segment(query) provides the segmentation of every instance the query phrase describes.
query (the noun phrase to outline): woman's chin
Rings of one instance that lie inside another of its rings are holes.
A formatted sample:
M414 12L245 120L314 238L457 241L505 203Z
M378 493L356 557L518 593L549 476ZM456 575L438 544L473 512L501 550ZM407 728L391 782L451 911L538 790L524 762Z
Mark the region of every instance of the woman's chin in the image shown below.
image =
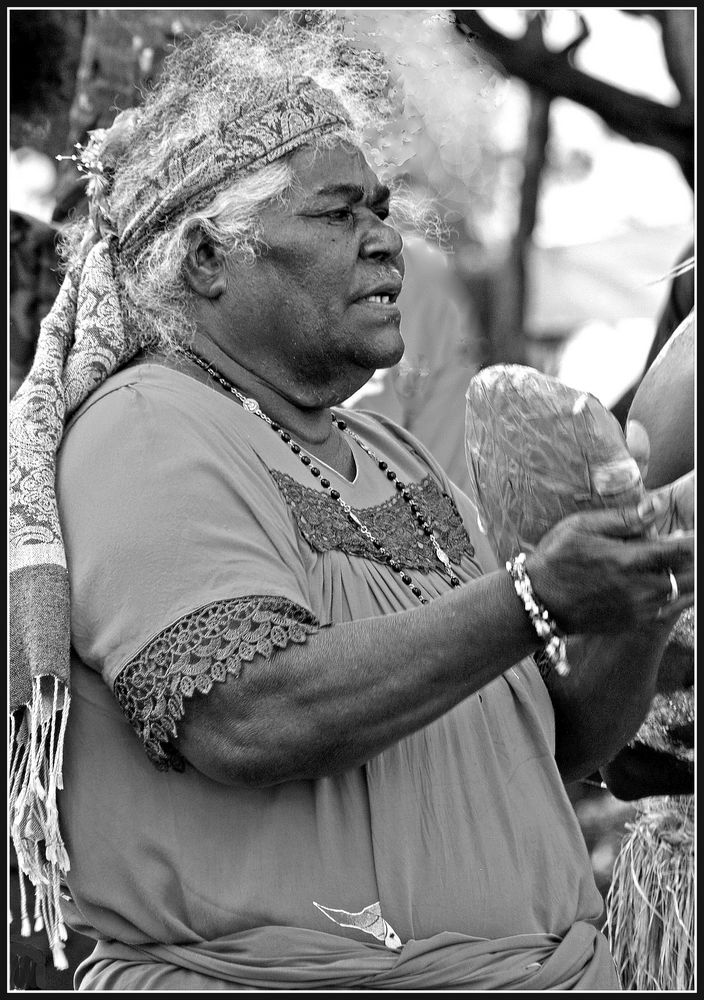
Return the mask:
M370 369L369 378L377 369L386 369L394 366L402 359L405 348L405 344L397 325L389 325L369 352L368 364Z

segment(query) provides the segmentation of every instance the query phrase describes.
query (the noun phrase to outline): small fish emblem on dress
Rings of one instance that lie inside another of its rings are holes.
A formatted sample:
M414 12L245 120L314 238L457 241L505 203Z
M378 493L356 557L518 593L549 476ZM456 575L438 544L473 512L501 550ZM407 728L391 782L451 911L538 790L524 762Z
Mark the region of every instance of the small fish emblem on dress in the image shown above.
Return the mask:
M403 947L403 943L395 932L381 914L380 902L378 901L368 906L356 913L338 909L332 909L321 905L314 901L314 905L327 917L340 926L345 927L355 928L364 932L383 942L387 948L397 951Z

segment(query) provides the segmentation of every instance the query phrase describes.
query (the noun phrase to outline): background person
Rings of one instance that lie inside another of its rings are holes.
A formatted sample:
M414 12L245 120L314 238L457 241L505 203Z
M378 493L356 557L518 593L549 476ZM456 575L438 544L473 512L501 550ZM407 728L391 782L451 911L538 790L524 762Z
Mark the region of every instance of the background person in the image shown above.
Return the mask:
M694 607L683 612L674 628L659 668L655 695L646 718L632 741L601 769L608 789L619 798L637 802L636 816L620 846L607 901L608 930L612 948L625 988L643 990L691 990L695 989L694 720ZM637 389L630 408L627 429L631 448L640 461L644 483L653 488L694 468L695 319L693 310L668 337Z

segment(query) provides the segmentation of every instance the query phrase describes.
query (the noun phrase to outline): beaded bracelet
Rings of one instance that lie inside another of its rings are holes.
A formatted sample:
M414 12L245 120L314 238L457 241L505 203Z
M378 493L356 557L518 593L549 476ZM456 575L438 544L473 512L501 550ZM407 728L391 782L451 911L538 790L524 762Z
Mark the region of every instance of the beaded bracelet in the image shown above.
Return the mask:
M520 598L538 636L545 645L544 651L541 655L560 676L565 676L571 671L566 656L566 643L564 638L557 634L557 627L546 608L537 601L525 567L526 555L522 552L506 563L506 567L513 581L516 592Z

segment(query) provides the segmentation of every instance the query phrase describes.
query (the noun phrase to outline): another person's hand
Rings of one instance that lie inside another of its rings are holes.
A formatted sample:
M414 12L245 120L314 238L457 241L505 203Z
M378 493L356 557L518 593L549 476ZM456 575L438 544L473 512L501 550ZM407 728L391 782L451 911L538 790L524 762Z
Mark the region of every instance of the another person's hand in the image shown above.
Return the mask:
M694 529L694 472L690 471L673 482L654 491L664 504L661 517L656 519L655 526L659 534L670 534L677 530L689 531ZM651 450L649 435L643 424L636 420L629 420L626 429L626 442L630 452L638 465L643 481L647 483L647 476Z
M632 456L635 460L638 466L642 478L645 483L647 474L650 457L650 440L646 429L641 422L634 420L629 420L626 425L626 444Z
M688 532L694 530L695 510L695 472L693 470L671 483L650 493L662 508L662 513L656 520L656 526L660 535L671 535L676 532Z
M584 512L568 516L553 527L527 557L526 567L536 595L548 609L561 629L568 634L611 634L651 625L672 623L681 612L693 603L694 577L694 537L692 531L651 539L645 537L653 528L682 516L685 501L677 502L680 494L686 494L690 485L684 482L647 496L638 506ZM673 598L671 573L675 576L678 594Z

